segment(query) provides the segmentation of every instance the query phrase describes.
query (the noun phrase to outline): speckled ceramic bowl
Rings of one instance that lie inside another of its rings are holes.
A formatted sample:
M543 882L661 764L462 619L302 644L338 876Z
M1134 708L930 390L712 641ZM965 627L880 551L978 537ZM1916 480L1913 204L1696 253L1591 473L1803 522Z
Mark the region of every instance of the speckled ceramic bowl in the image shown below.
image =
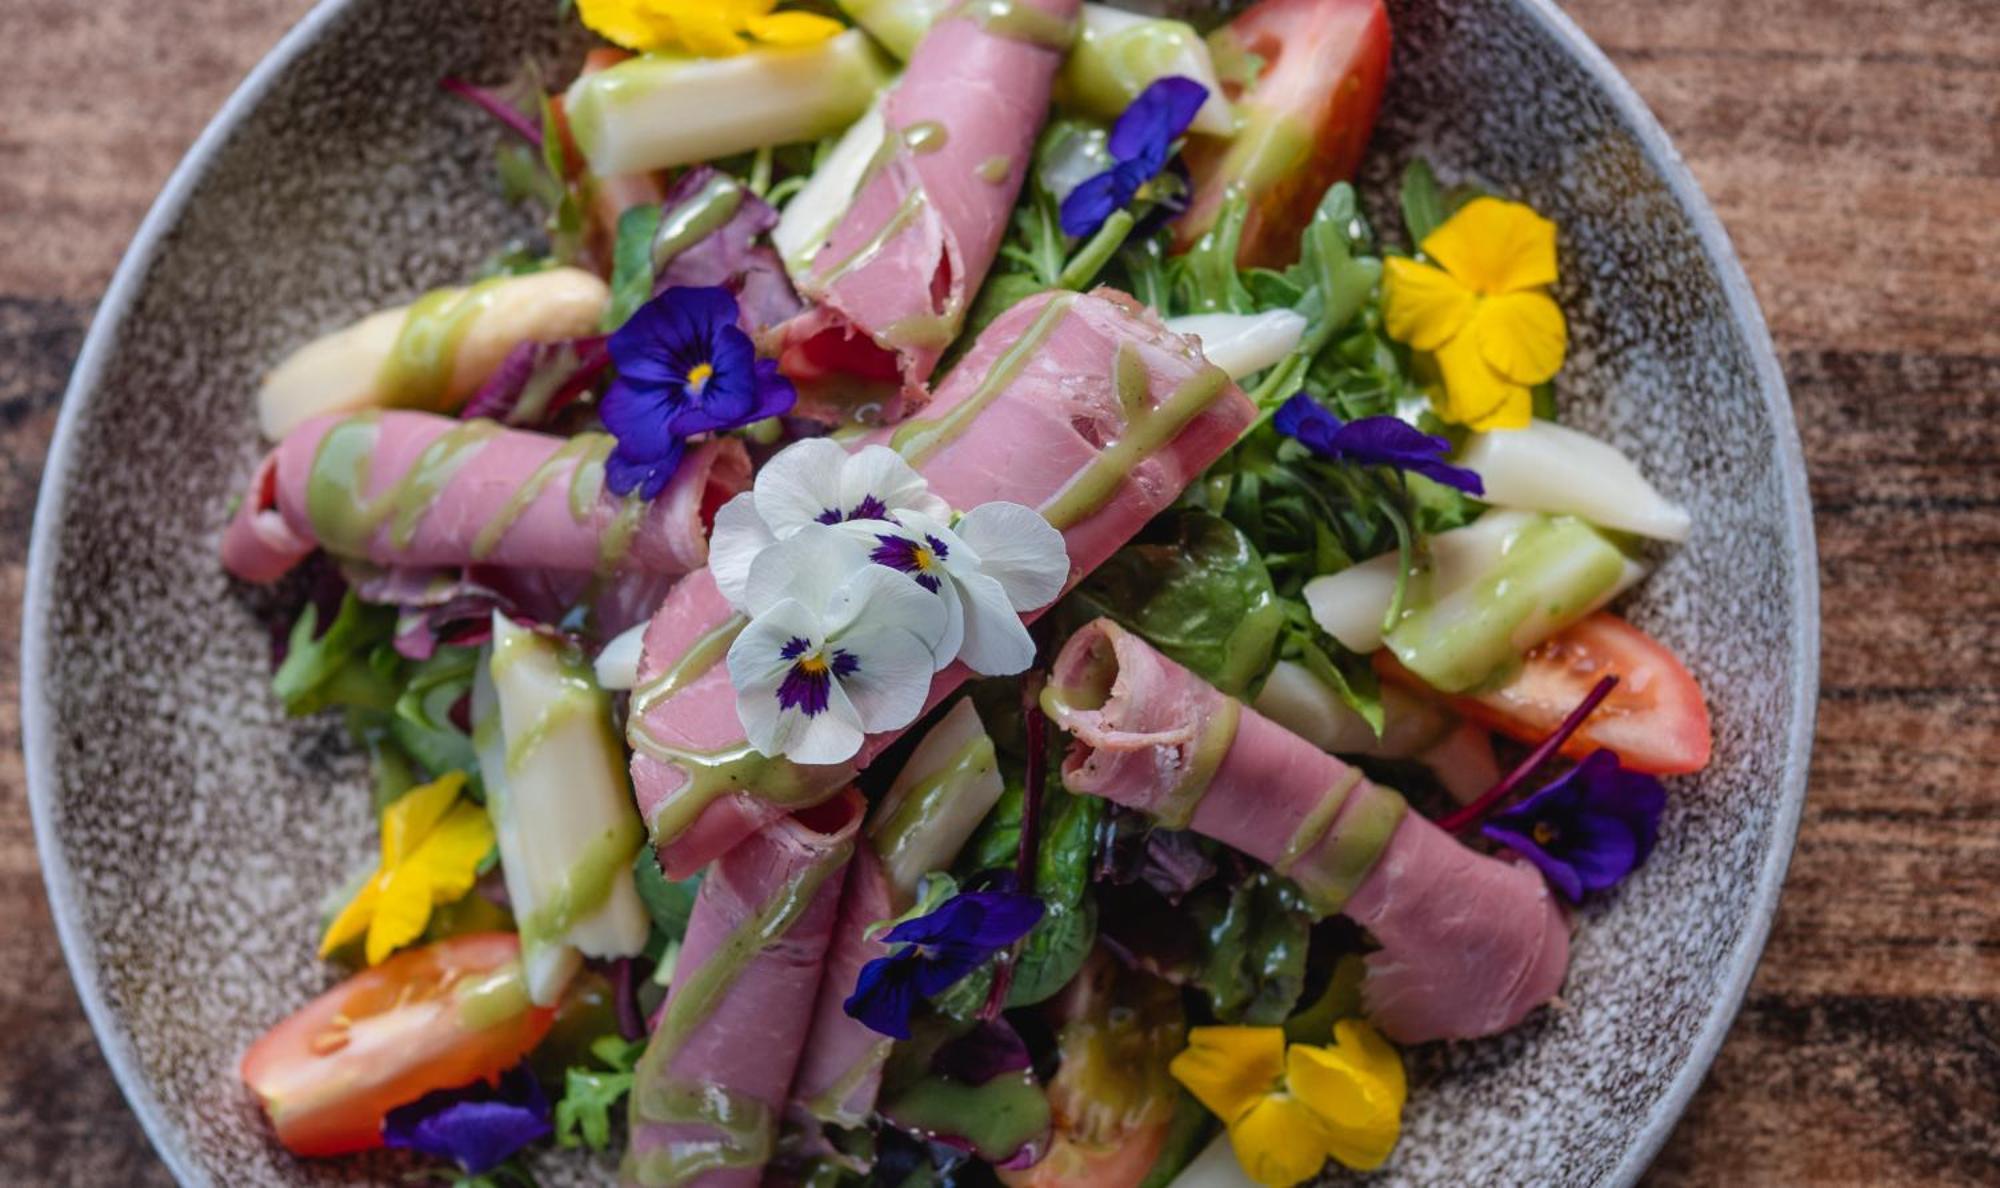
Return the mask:
M251 593L226 581L217 562L218 529L258 453L250 396L261 370L310 334L462 275L524 224L499 198L488 167L496 130L433 86L441 75L499 78L558 48L551 0L458 4L328 0L294 31L238 92L173 177L108 293L65 404L36 520L24 633L24 732L37 834L56 918L83 1002L124 1090L167 1163L185 1184L361 1184L390 1178L388 1162L297 1163L276 1147L233 1071L248 1041L329 981L311 953L317 900L370 850L362 765L332 721L287 722L268 691L268 646ZM1710 694L1717 737L1713 768L1677 786L1659 850L1637 878L1585 912L1564 1003L1506 1038L1419 1053L1406 1136L1381 1181L1402 1184L1628 1184L1640 1175L1699 1083L1735 1013L1768 930L1802 804L1816 687L1816 593L1807 491L1788 403L1758 309L1721 229L1655 122L1605 59L1545 0L1397 0L1395 79L1373 155L1377 197L1408 152L1521 195L1559 222L1574 353L1561 382L1567 414L1639 456L1660 486L1694 510L1697 532L1640 594L1630 613L1687 659ZM602 1178L605 1169L555 1161L549 1184Z

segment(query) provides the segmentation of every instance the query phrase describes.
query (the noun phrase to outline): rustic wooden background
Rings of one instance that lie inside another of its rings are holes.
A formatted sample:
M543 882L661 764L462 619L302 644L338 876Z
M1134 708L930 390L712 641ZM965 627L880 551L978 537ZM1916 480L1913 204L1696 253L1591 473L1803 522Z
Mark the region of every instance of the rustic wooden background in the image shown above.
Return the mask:
M1793 388L1817 503L1825 600L1824 685L1811 800L1775 934L1733 1038L1653 1175L1658 1184L2000 1183L2000 0L1570 0L1569 8L1651 102L1727 223L1762 300ZM18 750L16 615L35 489L67 373L96 301L148 203L205 120L310 0L0 0L0 292L0 745L0 1184L142 1185L168 1182L112 1081L80 1012L53 935L32 844Z

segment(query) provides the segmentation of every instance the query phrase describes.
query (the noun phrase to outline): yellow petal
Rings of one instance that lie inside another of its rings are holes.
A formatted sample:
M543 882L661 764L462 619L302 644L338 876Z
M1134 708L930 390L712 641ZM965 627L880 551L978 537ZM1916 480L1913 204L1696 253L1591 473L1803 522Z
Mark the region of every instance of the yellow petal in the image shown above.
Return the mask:
M477 868L494 846L495 834L485 808L467 801L460 801L425 839L403 866L420 871L431 889L432 903L444 903L457 899L471 889L477 878Z
M1250 1178L1269 1188L1289 1188L1318 1174L1329 1155L1325 1137L1316 1115L1301 1102L1286 1093L1266 1095L1228 1129L1239 1164Z
M719 3L714 0L677 0L668 6L672 14L676 38L689 52L702 57L728 57L743 53L749 47L741 32L750 14L741 3Z
M412 789L384 810L381 821L382 869L391 870L407 858L445 815L457 799L466 782L466 773L454 770L428 784Z
M1446 396L1439 414L1446 420L1480 431L1524 428L1532 418L1532 394L1528 388L1511 382L1487 364L1473 335L1465 334L1453 340L1434 354Z
M672 21L654 5L642 0L576 0L579 17L586 27L612 43L626 49L640 52L660 48L674 42L674 27Z
M784 12L766 16L753 17L747 23L747 29L751 36L762 42L780 46L805 46L817 44L842 32L844 27L841 23L825 16L803 12Z
M1476 296L1451 276L1432 266L1393 256L1386 261L1384 277L1384 326L1390 337L1421 351L1434 351L1460 333L1473 318Z
M1385 1162L1399 1138L1402 1111L1407 1097L1407 1082L1399 1054L1372 1026L1360 1020L1348 1019L1335 1024L1335 1044L1329 1048L1295 1044L1288 1052L1287 1085L1292 1095L1309 1107L1322 1123L1328 1152L1341 1163L1357 1170L1371 1170Z
M373 914L377 896L377 885L383 880L379 871L369 878L328 925L319 947L319 956L324 958L365 933Z
M1554 284L1557 277L1556 226L1525 205L1484 196L1468 203L1421 243L1422 252L1460 282L1481 295L1496 295Z
M1469 331L1478 343L1483 358L1494 369L1513 382L1530 386L1549 381L1560 370L1566 356L1567 338L1565 318L1554 301L1542 292L1522 292L1481 299Z
M379 964L395 951L421 936L430 919L433 901L430 886L422 870L409 864L395 869L381 882L367 936L366 956L369 966Z
M1196 1027L1188 1033L1188 1046L1171 1060L1169 1071L1199 1101L1226 1123L1234 1121L1275 1088L1284 1072L1284 1037L1281 1027Z

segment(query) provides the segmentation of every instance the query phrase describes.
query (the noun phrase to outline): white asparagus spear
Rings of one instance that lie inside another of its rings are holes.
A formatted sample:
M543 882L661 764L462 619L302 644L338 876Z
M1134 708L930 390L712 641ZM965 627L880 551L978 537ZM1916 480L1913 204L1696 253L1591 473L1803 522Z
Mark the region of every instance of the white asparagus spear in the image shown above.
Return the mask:
M1689 512L1666 499L1644 476L1636 464L1616 447L1577 430L1538 419L1523 429L1475 435L1457 461L1480 475L1486 490L1481 498L1494 506L1576 516L1603 527L1674 542L1686 541L1692 526Z

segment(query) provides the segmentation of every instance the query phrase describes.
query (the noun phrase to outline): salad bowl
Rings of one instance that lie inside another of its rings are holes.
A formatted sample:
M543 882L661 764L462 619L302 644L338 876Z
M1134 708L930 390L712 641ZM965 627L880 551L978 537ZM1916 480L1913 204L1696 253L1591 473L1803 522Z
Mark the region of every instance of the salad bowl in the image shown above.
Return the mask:
M169 1168L183 1184L366 1184L397 1174L386 1160L300 1163L276 1145L235 1071L245 1046L328 980L307 946L326 892L364 857L369 828L364 766L331 718L288 719L268 693L271 595L231 583L216 565L217 534L261 449L247 408L258 379L292 343L470 271L496 245L531 229L490 180L495 128L436 88L444 76L492 79L576 54L543 0L446 6L326 0L256 69L177 170L121 267L82 353L54 445L35 524L23 634L23 729L35 823L53 910L82 1000L120 1084ZM1359 189L1379 213L1392 209L1394 165L1414 155L1522 198L1562 227L1565 268L1556 292L1572 325L1564 418L1620 446L1693 516L1694 533L1624 611L1683 658L1708 691L1716 744L1712 766L1675 787L1658 851L1623 890L1586 907L1562 1001L1502 1038L1416 1049L1402 1146L1375 1179L1391 1184L1628 1184L1640 1177L1697 1087L1735 1016L1771 923L1803 800L1817 686L1815 554L1803 466L1782 379L1751 292L1720 227L1664 135L1608 61L1547 0L1396 0L1392 80ZM536 1168L543 1184L601 1181L609 1164L554 1158Z

